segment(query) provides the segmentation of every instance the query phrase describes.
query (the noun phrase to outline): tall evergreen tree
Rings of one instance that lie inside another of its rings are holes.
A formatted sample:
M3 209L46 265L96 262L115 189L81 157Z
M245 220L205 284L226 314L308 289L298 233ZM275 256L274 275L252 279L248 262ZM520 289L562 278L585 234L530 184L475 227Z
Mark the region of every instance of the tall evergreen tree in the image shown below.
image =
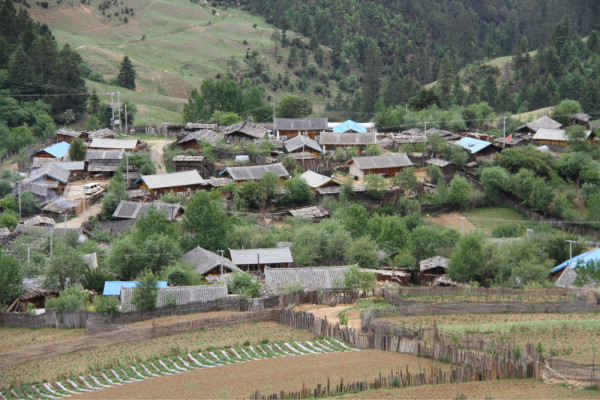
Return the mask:
M381 52L374 41L370 41L366 48L364 60L365 59L364 88L362 98L362 111L366 113L372 113L375 104L379 98L380 92L380 76L382 67L381 62Z
M117 80L119 86L132 90L135 90L136 86L135 81L136 74L132 64L128 56L125 56L122 61L119 72Z

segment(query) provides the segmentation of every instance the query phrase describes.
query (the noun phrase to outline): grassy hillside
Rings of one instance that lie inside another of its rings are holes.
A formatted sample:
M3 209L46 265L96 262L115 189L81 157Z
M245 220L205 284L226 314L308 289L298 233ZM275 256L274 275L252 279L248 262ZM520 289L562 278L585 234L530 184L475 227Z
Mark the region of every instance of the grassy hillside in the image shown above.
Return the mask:
M284 71L285 63L278 64L273 56L273 45L269 38L273 30L262 18L236 9L224 10L192 3L188 0L124 0L125 6L133 8L134 16L128 16L128 23L124 23L114 16L115 6L106 10L104 16L98 8L100 0L89 0L89 5L74 0L68 1L49 0L50 6L46 9L38 5L32 5L28 12L34 19L48 24L60 44L68 43L80 53L88 65L108 82L117 75L119 64L125 55L130 57L136 70L138 87L135 92L109 85L88 81L88 87L97 89L98 94L118 90L123 94L121 98L135 102L139 111L135 124L158 124L162 122L180 123L183 105L192 88L198 87L202 79L226 73L231 56L237 57L239 68L244 68L243 60L247 50L260 52L260 56L269 66L271 73ZM288 54L281 48L279 53L286 59ZM282 96L282 92L272 94L274 98ZM108 101L109 96L100 96L102 100ZM316 104L320 98L312 98Z

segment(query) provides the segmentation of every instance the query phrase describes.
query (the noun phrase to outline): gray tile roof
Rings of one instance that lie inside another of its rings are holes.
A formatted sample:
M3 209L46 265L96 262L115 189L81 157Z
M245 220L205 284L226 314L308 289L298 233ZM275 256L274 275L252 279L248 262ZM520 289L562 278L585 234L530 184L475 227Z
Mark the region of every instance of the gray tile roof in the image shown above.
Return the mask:
M64 169L70 171L83 171L84 169L84 161L64 161L62 162L57 162L53 163Z
M208 185L214 187L222 187L234 181L230 178L213 178L205 180L205 185Z
M328 133L321 133L319 139L319 145L361 145L376 144L377 140L377 136L376 133L357 134L347 133L340 134Z
M47 177L59 181L63 183L67 183L69 179L70 175L70 171L66 170L55 163L49 163L44 165L40 168L36 170L32 171L27 181L29 182L33 182L42 178Z
M574 119L578 121L586 123L590 121L591 117L590 115L583 113L572 114L572 119Z
M86 154L85 161L100 160L119 160L119 161L123 159L123 150L107 150L93 149L89 149Z
M218 138L222 138L224 137L223 133L217 131L212 129L201 129L203 130L194 131L189 133L178 140L177 144L182 144L191 141L195 141L199 140L201 141L205 141L209 143L213 146L215 145Z
M568 138L565 130L561 129L553 129L541 128L534 134L533 139L536 140L545 140L558 141L562 141L567 142Z
M278 177L282 177L287 178L291 176L281 163L274 164L250 166L229 167L220 173L222 174L226 172L230 175L232 179L236 181L253 180L261 179L264 174L268 171L275 173Z
M171 305L174 300L175 305L182 305L194 303L204 302L227 297L227 286L223 284L217 284L213 285L186 286L164 287L158 288L158 293L156 307L163 307ZM129 287L121 287L120 295L123 311L132 311L134 308L130 301L135 288Z
M265 267L265 285L275 291L277 291L285 287L299 283L305 288L310 289L329 289L338 287L338 281L343 282L344 278L344 274L351 267L345 266L339 267L319 267L297 268L273 268Z
M293 152L300 149L312 149L318 152L322 152L321 147L317 141L310 138L310 137L303 135L298 135L291 139L285 141L284 144L287 152Z
M184 154L178 154L173 157L173 162L203 162L203 161L205 157L202 155L193 155L195 156Z
M115 136L115 132L109 129L104 128L99 130L89 131L88 133L88 137L93 140L93 139L104 138L110 138Z
M282 130L299 131L320 130L324 130L328 129L328 118L301 119L289 118L275 118L274 123L273 130Z
M70 129L66 129L63 128L56 130L55 134L57 135L61 135L73 137L77 137L81 136L82 132L76 131Z
M563 125L547 116L543 116L537 120L526 124L519 127L517 130L530 130L536 132L541 129L559 129Z
M89 146L92 149L96 148L103 149L118 149L133 150L137 147L138 143L138 139L116 139L98 138L94 138Z
M48 226L52 227L56 225L55 220L52 218L38 215L28 219L22 222L23 225L30 226Z
M322 207L318 206L311 206L297 209L289 210L288 211L292 216L302 218L323 218L329 216L329 212Z
M409 158L406 153L400 153L398 154L391 154L379 156L363 157L353 157L350 162L354 162L359 169L364 170L377 169L392 168L412 166L413 164Z
M437 158L433 158L431 159L426 161L427 164L430 164L435 165L442 168L452 164L450 161L445 160Z
M183 259L193 264L196 273L200 275L204 275L216 267L220 267L222 265L225 273L239 271L239 268L236 267L231 260L209 251L198 246L183 255Z
M320 187L316 188L317 193L322 194L320 195L335 194L340 194L343 188L341 185L339 186L332 186ZM367 188L366 189L366 185L352 185L352 188L353 192L366 192Z
M136 219L147 214L149 208L154 207L165 214L168 220L173 220L177 216L178 212L185 210L179 203L175 204L159 203L144 203L121 200L119 204L112 215L114 218L129 219Z
M260 139L264 137L267 133L267 129L266 129L260 125L256 124L246 121L242 121L242 122L220 128L220 130L225 136L237 133L241 133L256 139Z
M174 187L192 186L201 185L205 182L196 170L192 170L190 171L186 171L173 173L152 175L142 175L141 178L149 189L154 189Z
M209 129L213 129L213 130L218 128L218 124L214 123L195 123L189 122L185 124L185 129L187 130L198 129L196 130Z
M319 174L314 172L310 170L308 170L302 174L301 173L301 178L305 180L311 188L316 188L322 186L331 182L334 182L341 186L343 183L336 179Z
M88 165L88 172L113 172L117 170L120 166L122 164L122 160L114 159L108 159L102 160L91 160Z
M446 269L448 268L448 259L443 257L438 256L420 261L420 271L424 271L435 268L440 267Z
M230 249L231 260L236 266L245 265L254 265L260 263L261 265L268 264L292 263L293 259L289 248L270 248L266 249L254 249L234 250Z

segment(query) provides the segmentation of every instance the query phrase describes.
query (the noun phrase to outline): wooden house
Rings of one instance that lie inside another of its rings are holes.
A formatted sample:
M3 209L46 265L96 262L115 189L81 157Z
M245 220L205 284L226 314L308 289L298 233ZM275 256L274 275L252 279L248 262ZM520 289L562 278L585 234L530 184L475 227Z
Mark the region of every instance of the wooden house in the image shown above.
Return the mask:
M286 289L289 285L300 284L305 290L332 289L339 289L340 283L343 283L345 275L350 268L349 266L308 267L298 268L272 268L268 266L264 268L265 282L265 286L271 291L275 293L279 293Z
M250 272L252 271L259 272L264 272L265 267L276 268L287 268L294 262L291 253L289 246L284 248L272 248L250 249L234 250L230 249L231 262L244 271Z
M70 180L78 180L83 179L84 175L85 167L85 161L64 161L62 162L53 163L70 172Z
M569 138L565 130L561 129L541 129L533 136L533 140L538 146L547 145L551 149L559 149L568 145ZM590 145L594 145L594 138L597 136L591 131L586 131L586 139Z
M310 220L314 222L318 222L325 218L330 216L329 212L321 206L310 206L296 209L288 210L288 213L294 217L302 219Z
M301 178L305 180L308 184L315 195L316 195L316 189L320 188L332 186L342 186L343 184L342 182L336 179L319 174L309 170L301 174Z
M204 180L196 170L186 171L173 173L150 175L143 175L135 182L139 184L139 188L148 190L153 198L154 198L165 193L171 192L189 194L198 189L204 184Z
M377 137L376 133L357 134L351 133L338 134L332 133L322 133L319 138L319 143L325 152L330 152L334 151L338 148L355 148L360 153L364 152L364 151L368 145L377 143Z
M197 246L197 247L184 254L181 258L191 264L192 264L195 271L198 275L207 276L218 275L240 271L240 269L234 265L232 261L224 257Z
M92 141L95 139L107 139L114 138L115 136L115 132L109 129L104 128L102 129L94 130L92 131L88 131L87 134L88 136L87 141Z
M46 301L53 298L58 297L59 293L54 290L41 287L33 287L25 290L23 294L8 307L7 312L27 312L28 304L32 304L37 309L44 309L46 306Z
M177 145L181 147L184 150L192 150L197 151L201 150L199 142L207 142L213 146L215 146L217 139L224 138L223 133L219 132L215 126L215 129L203 129L195 131L189 132L185 132L185 134L181 136L177 142Z
M516 129L515 132L529 134L535 134L538 130L543 129L558 129L562 127L562 124L554 120L547 116L544 116L534 121L521 126Z
M333 133L367 133L367 128L363 125L355 122L351 120L346 121L336 125L332 128Z
M207 171L204 162L204 155L196 155L178 154L173 157L173 165L177 173L178 172L195 170L202 173L206 173Z
M476 160L478 161L482 159L488 158L492 156L500 151L500 149L493 145L493 143L469 137L465 137L454 144L461 147L462 147L468 151L471 160Z
M589 123L591 119L591 116L587 114L583 113L576 113L578 114L573 114L571 118L571 125L581 125L589 129L590 127Z
M419 262L420 267L421 281L433 283L438 277L445 275L448 267L448 259L440 256L435 257L423 260Z
M219 284L213 285L180 286L164 287L159 287L157 292L156 305L157 308L172 306L180 306L188 304L209 302L228 297L227 285ZM136 310L131 301L133 297L134 287L122 287L120 294L121 305L123 313Z
M174 204L162 203L145 203L121 200L114 212L112 216L116 219L136 219L147 214L149 209L153 207L166 216L167 220L171 221L176 219L184 213L184 207L179 203Z
M61 167L56 163L48 163L38 169L33 171L25 181L26 183L43 182L56 183L56 192L61 195L70 179L71 172Z
M35 152L30 156L33 158L42 158L51 159L55 161L60 161L64 160L67 155L68 157L68 151L70 147L70 144L66 142L60 142L53 145Z
M289 139L284 142L284 146L287 153L308 152L314 154L315 156L323 152L321 147L317 141L305 135L298 135L291 139Z
M445 178L449 178L453 177L457 169L455 164L449 161L442 159L437 158L433 158L426 161L426 164L438 166L444 177Z
M275 173L280 179L281 184L287 179L291 177L289 173L281 163L277 163L275 164L259 165L251 166L229 167L219 174L230 178L237 183L241 183L245 181L261 179L264 174L269 171Z
M413 164L405 152L398 154L392 154L379 156L365 157L354 157L346 163L350 165L349 172L350 175L362 178L369 174L383 175L389 177L395 177L400 170L407 167L413 166Z
M267 130L260 125L245 121L220 128L226 142L231 145L235 145L243 141L247 141L260 140L267 134Z
M87 152L85 161L87 170L92 176L105 177L111 176L118 169L122 163L124 150L93 150L91 149Z
M55 132L56 136L57 142L64 142L71 143L74 138L79 138L84 141L88 141L88 133L86 132L75 131L70 129L66 129L62 128L64 129L59 129Z
M121 150L129 152L138 152L140 144L137 139L116 139L98 138L92 140L91 144L89 145L89 149L100 150Z
M275 118L273 128L277 135L277 140L281 136L285 136L290 139L299 135L305 135L313 139L314 139L328 128L328 119L326 118L305 119L285 118Z

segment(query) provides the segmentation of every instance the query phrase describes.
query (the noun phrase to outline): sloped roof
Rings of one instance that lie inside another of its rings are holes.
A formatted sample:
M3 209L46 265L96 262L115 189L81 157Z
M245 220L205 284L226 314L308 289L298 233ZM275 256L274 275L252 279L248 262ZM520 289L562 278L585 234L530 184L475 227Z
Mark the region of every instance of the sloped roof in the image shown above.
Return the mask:
M322 207L318 206L311 206L297 209L289 210L288 211L291 215L295 217L306 218L323 218L329 216L329 212Z
M85 161L100 160L122 160L124 151L122 150L109 150L93 149L89 149L86 154Z
M317 188L329 183L333 182L339 185L343 183L336 179L319 174L310 170L308 170L302 174L301 173L301 178L305 180L311 188Z
M533 139L536 140L543 140L560 141L567 142L568 138L565 130L561 129L551 129L541 128L534 134Z
M203 162L205 156L201 155L196 155L178 154L173 157L173 162Z
M433 158L428 160L425 163L435 165L442 168L452 164L452 162L442 159L437 158Z
M590 121L591 117L590 115L583 113L572 114L572 119L574 119L578 121L586 123Z
M0 237L2 237L10 235L11 232L10 231L7 227L1 227L0 230Z
M263 248L261 249L254 249L234 250L230 249L230 255L233 263L238 266L242 265L269 264L292 263L293 259L291 253L290 248Z
M70 129L66 129L63 128L56 130L55 134L58 135L68 136L73 137L77 137L81 136L82 132L76 131Z
M70 176L70 171L63 168L55 163L49 163L36 170L32 171L32 172L27 180L29 182L33 182L40 179L44 177L48 177L66 184Z
M593 249L575 256L570 260L567 260L550 270L550 274L556 272L568 267L571 260L571 265L574 268L580 261L585 264L589 261L595 261L600 260L600 249Z
M523 130L530 130L536 133L540 129L559 129L563 125L547 116L544 116L534 121L521 126L517 128L518 131Z
M200 185L204 183L203 179L200 175L197 170L193 170L187 171L173 173L150 175L141 175L140 179L144 182L149 189L190 186Z
M119 296L121 293L121 288L135 288L138 281L105 281L103 292L102 295L114 295ZM157 281L157 288L167 287L167 281Z
M468 150L471 154L475 154L484 149L492 145L492 143L485 141L468 137L464 137L455 144Z
M131 219L136 219L147 214L150 207L154 207L159 211L165 213L167 219L171 221L176 217L179 211L183 211L185 209L179 203L175 204L159 203L144 203L121 200L119 204L112 215L114 218Z
M290 118L275 118L274 123L273 130L284 130L297 131L320 130L324 130L328 128L328 118L323 118L304 119Z
M293 285L299 282L304 288L311 289L328 289L335 288L338 281L343 282L344 278L344 274L351 267L345 266L338 267L319 267L297 268L273 268L265 267L264 271L265 275L265 285L273 290L277 290L289 285Z
M351 120L348 120L344 122L339 124L334 127L333 128L333 133L343 133L351 131L358 133L367 133L367 129L366 127Z
M448 268L448 259L440 256L436 256L436 257L429 258L424 260L421 260L419 264L420 266L420 271L424 271L439 267L446 269Z
M197 123L189 122L185 124L185 128L186 130L197 129L201 130L204 129L216 129L218 128L218 124L214 123Z
M98 130L88 131L88 137L92 139L105 138L113 137L115 136L115 132L109 129L104 128Z
M335 194L340 194L342 190L343 189L341 185L339 186L334 186L320 187L316 188L317 193L322 194L320 195ZM355 192L365 192L367 189L366 185L352 185L352 191Z
M251 166L229 167L224 170L220 174L228 173L234 181L254 180L261 179L264 174L268 171L275 173L279 177L287 178L291 176L281 163L272 164Z
M156 302L156 307L163 307L171 305L184 305L193 303L206 302L227 297L227 285L221 284L216 284L212 285L185 286L165 287L159 287ZM124 287L120 292L123 311L132 311L134 308L131 302L134 288Z
M23 225L30 226L50 226L52 227L56 225L55 220L52 218L38 215L30 218L22 222Z
M392 154L379 156L363 157L353 157L348 163L354 162L359 169L364 170L392 168L405 167L414 165L410 159L409 159L406 153L401 153L397 154Z
M70 148L70 144L66 142L63 141L55 144L49 147L36 151L33 155L43 152L45 152L51 155L56 158L63 158L69 149Z
M129 200L137 198L142 198L146 197L150 195L150 192L145 189L134 189L130 190L127 190L127 196Z
M208 185L214 187L222 187L234 181L230 178L213 178L205 180L205 185Z
M177 144L185 143L191 141L195 141L199 140L201 141L205 141L209 143L213 146L216 144L216 140L223 137L224 135L216 130L210 129L202 129L200 130L191 132L184 136L178 140Z
M99 138L95 138L90 145L89 148L112 149L120 149L133 150L137 147L138 143L138 139L117 139Z
M264 137L267 133L267 129L260 125L256 124L246 121L242 121L242 122L235 124L223 127L219 130L225 135L230 135L236 133L241 133L256 139L260 139Z
M319 145L361 145L376 144L377 140L376 133L348 133L344 134L326 133L321 133L319 139Z
M55 162L55 164L64 169L70 171L83 171L84 169L84 161L65 161L61 162Z
M318 152L322 152L321 148L317 141L307 136L303 135L298 135L291 139L285 141L284 144L287 152L293 152L300 149L310 148Z
M197 247L184 254L183 259L193 264L195 272L200 275L204 275L216 267L223 265L225 272L234 272L240 270L233 263L232 261L226 258L198 246Z

